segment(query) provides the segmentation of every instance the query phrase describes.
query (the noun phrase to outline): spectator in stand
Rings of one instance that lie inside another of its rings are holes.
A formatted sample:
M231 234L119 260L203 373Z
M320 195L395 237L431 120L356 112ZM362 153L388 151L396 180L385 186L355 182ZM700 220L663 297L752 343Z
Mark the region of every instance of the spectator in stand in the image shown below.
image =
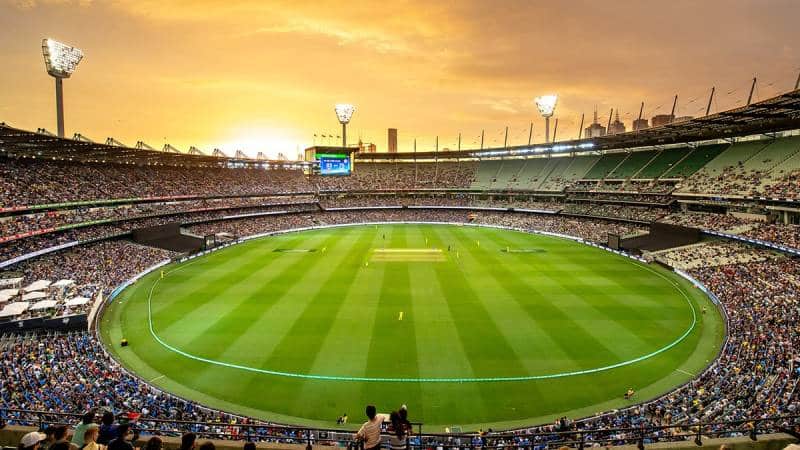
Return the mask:
M93 423L88 425L83 433L83 444L78 447L82 450L102 450L106 447L96 443L99 435L99 426Z
M130 440L134 439L132 431L129 424L125 423L118 426L117 431L117 437L111 441L108 445L108 450L135 450Z
M106 410L103 414L97 442L102 445L108 445L113 440L117 438L119 430L117 425L114 425L115 417L113 412Z
M205 441L204 443L199 446L198 450L215 450L215 445L213 442L209 441Z
M368 421L363 424L355 435L355 439L362 441L364 450L380 450L380 442L381 428L382 424L388 417L384 414L378 414L374 405L367 405L365 412L368 419Z
M92 425L94 425L95 415L94 411L89 411L83 415L81 423L76 426L71 441L75 446L80 447L84 446L84 434L87 429Z
M162 450L163 446L163 442L162 439L156 436L152 436L146 443L144 450Z
M406 421L404 421L398 411L392 411L389 419L390 423L386 431L390 434L389 446L390 450L405 450L407 447L407 432L408 430Z
M18 450L39 450L41 444L48 438L45 434L37 432L31 432L24 435L20 441L18 446Z
M73 444L69 441L68 437L69 430L67 426L63 425L57 425L53 427L53 436L54 442L47 448L54 450L75 450L79 447Z
M195 449L197 437L195 433L187 432L189 433L184 433L181 437L181 441L180 450L191 450Z

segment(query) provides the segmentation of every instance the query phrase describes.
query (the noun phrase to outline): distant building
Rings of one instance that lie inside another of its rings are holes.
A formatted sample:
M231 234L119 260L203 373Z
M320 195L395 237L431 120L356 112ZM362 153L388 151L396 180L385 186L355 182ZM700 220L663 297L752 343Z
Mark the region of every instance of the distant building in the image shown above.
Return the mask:
M651 126L656 127L663 126L672 123L675 119L673 115L667 114L659 114L661 115L656 115L651 118Z
M633 121L632 126L632 130L635 131L643 130L649 128L648 120L646 119L637 119Z
M586 127L584 131L584 138L591 138L605 136L606 134L606 128L599 123L598 120L597 108L595 107L593 123Z
M606 134L606 128L598 123L593 123L584 129L584 138L591 138L605 136Z
M360 139L358 143L359 153L375 153L376 151L376 145L372 143L364 143Z
M397 153L397 128L388 128L388 144L387 148L389 153Z
M624 133L626 130L624 123L620 121L619 114L619 110L616 111L615 119L610 125L607 131L608 134L615 134Z

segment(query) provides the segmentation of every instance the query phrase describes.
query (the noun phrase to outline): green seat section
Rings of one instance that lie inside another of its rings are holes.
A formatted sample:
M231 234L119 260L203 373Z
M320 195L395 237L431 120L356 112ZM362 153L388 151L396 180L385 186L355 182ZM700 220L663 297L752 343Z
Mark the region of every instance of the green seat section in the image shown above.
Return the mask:
M635 176L638 179L653 179L658 178L669 170L692 150L687 147L664 150Z
M617 167L628 155L627 153L616 153L614 154L609 154L603 155L599 161L589 170L584 179L603 179Z
M661 178L684 178L693 174L710 161L717 157L721 153L731 145L728 144L713 144L695 148L688 156L674 166Z
M605 177L608 179L626 179L632 177L638 172L657 155L657 151L640 151L638 152L633 152L614 170L610 174Z

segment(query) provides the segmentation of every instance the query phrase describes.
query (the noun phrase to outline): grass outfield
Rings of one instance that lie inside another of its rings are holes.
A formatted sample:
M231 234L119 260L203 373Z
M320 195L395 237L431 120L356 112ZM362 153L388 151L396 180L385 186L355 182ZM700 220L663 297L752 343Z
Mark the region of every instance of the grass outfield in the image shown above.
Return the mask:
M332 427L338 415L347 412L354 423L362 421L364 404L373 403L384 412L407 403L412 420L424 422L428 432L448 426L505 428L548 422L561 415L579 417L641 401L663 394L702 370L716 354L725 334L719 312L698 289L666 270L568 240L497 229L443 225L386 225L337 228L286 234L251 241L178 265L167 266L163 280L157 270L123 292L102 316L101 336L116 357L146 380L166 390L220 409L282 422ZM634 402L621 399L629 386L638 391ZM128 348L117 345L123 337L131 342ZM616 368L594 371L629 361L636 361ZM590 373L561 376L578 370Z

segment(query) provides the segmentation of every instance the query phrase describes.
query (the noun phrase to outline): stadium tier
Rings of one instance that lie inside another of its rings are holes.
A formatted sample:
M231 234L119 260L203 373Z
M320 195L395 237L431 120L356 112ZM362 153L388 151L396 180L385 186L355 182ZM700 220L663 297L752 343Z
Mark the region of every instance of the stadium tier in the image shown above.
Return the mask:
M677 250L664 254L664 258L685 269L717 295L727 316L727 342L716 362L689 384L652 401L592 418L561 423L563 430L594 430L584 438L589 442L622 444L638 442L643 428L676 424L715 423L703 432L703 437L734 436L743 432L730 430L724 421L795 414L798 392L797 356L788 349L799 344L790 324L797 323L796 308L785 309L784 305L795 302L800 294L798 260L741 244L708 244L702 252ZM37 423L42 420L58 423L61 419L27 411L62 411L79 413L88 408L107 408L121 415L135 410L139 427L149 433L168 435L192 430L204 436L257 440L264 442L305 442L304 429L284 428L207 408L170 395L129 374L111 358L93 333L72 331L65 334L6 334L0 343L3 378L1 391L3 418L9 423ZM605 221L512 213L401 209L397 210L357 210L220 220L188 228L198 234L225 232L241 236L286 229L342 223L414 221L459 223L466 222L565 233L599 241L608 233L631 234L644 229ZM169 256L121 239L68 250L39 259L19 270L26 276L56 278L69 274L85 276L77 281L93 280L111 286L158 260ZM527 428L512 435L498 434L487 436L493 442L507 446L561 441L550 426ZM680 429L648 429L647 442L684 440ZM793 426L793 418L759 424L763 433ZM422 435L417 438L420 445L434 445L439 437ZM113 267L102 260L114 260ZM631 431L603 431L627 428ZM20 394L35 391L35 396Z
M470 423L461 410L464 426L475 428L488 424L516 431L485 436L482 446L530 446L562 443L570 439L553 431L579 433L583 442L607 445L680 440L704 426L703 437L727 437L795 428L800 380L796 304L800 294L800 138L789 131L778 137L744 136L731 142L708 141L531 156L383 160L358 154L350 176L321 176L303 165L279 164L177 164L173 154L162 164L121 161L46 159L6 152L2 159L0 226L0 364L0 418L11 424L58 423L64 419L41 412L83 413L88 409L106 409L126 416L133 413L142 432L164 435L193 431L205 436L289 443L306 443L312 434L322 443L322 431L297 427L307 419L297 401L274 395L287 405L285 412L242 405L251 394L226 398L212 389L199 395L167 370L188 355L210 362L223 357L224 347L170 356L168 363L136 360L116 346L120 338L137 336L130 344L138 348L152 318L135 316L135 299L174 269L194 264L197 271L214 256L251 252L256 258L234 258L207 272L211 280L239 267L251 281L263 276L267 291L240 292L227 311L210 302L225 286L202 291L187 280L188 295L157 309L169 318L185 314L193 319L185 337L171 336L195 351L204 338L219 336L222 321L248 331L238 312L265 317L251 308L256 298L277 299L296 290L300 303L318 298L311 276L347 292L376 288L362 274L378 265L394 265L395 288L381 291L376 300L392 307L392 317L372 325L388 331L391 323L412 321L412 305L401 306L399 295L423 288L411 282L424 271L415 265L451 261L454 269L435 269L426 291L481 282L502 290L499 300L543 287L525 284L524 274L545 273L552 263L522 262L518 272L503 267L500 257L544 254L555 262L560 251L570 252L575 261L561 261L577 274L585 262L613 290L623 284L575 249L548 248L552 236L575 239L591 251L619 249L628 255L680 271L693 282L673 281L708 290L712 302L699 290L691 293L698 328L687 331L692 346L704 341L710 350L672 368L651 387L634 372L622 372L647 386L632 401L619 395L583 405L571 395L564 396L568 406L551 406L541 383L529 393L551 409L537 417L530 406L491 421L491 406ZM319 341L320 354L293 354L289 341L318 338L301 330L305 322L341 328L335 317L356 312L335 304L335 295L320 309L278 310L286 319L285 329L272 322L276 351L311 373L334 351ZM600 342L579 319L570 319L562 305L540 304L551 318L523 314L525 305L506 303L510 315L530 317L530 324L498 331L497 354L521 352L514 344L524 330L550 326L548 320L566 320L574 335ZM457 226L427 231L419 223L476 225L526 231L545 240L526 246L504 235L483 242ZM628 246L668 224L700 233L690 244L653 249ZM270 233L353 224L372 224L357 231L329 231L323 235L286 234L277 249L258 249L249 237ZM480 306L466 289L443 296L454 304L425 305L443 316L466 317ZM657 329L641 331L616 317L606 325L645 348L660 337ZM459 327L438 324L447 342L462 342L465 361L479 353ZM425 434L415 437L414 445L433 446L474 436L454 434L447 438ZM573 371L585 366L576 349L554 344ZM338 262L304 267L304 253L337 255ZM199 368L200 380L224 388L230 376ZM483 277L458 279L459 270L484 258ZM314 382L292 391L306 399L330 389ZM577 286L549 276L548 280L567 290L570 302L582 302ZM489 386L470 391L481 405L501 394ZM163 245L171 239L196 240L192 254ZM619 306L582 306L580 314L605 316ZM337 386L318 408L338 408L333 395L358 396ZM201 308L185 310L189 298L207 305L222 317L212 320ZM274 273L264 272L275 257L295 261ZM425 409L436 429L445 425L441 409ZM575 414L574 420L559 419L557 426L544 425L556 411ZM253 389L269 389L253 378L238 377ZM765 419L744 432L736 421ZM393 237L389 223L413 224ZM472 366L489 380L499 372ZM615 389L629 382L606 375ZM517 368L523 373L531 362L523 357ZM277 388L291 382L268 378ZM329 420L313 417L312 424L329 424ZM541 342L556 342L540 330ZM350 438L324 434L341 443ZM601 341L600 352L614 353ZM645 312L624 309L638 318ZM178 297L177 287L164 287ZM334 319L314 322L325 314Z

